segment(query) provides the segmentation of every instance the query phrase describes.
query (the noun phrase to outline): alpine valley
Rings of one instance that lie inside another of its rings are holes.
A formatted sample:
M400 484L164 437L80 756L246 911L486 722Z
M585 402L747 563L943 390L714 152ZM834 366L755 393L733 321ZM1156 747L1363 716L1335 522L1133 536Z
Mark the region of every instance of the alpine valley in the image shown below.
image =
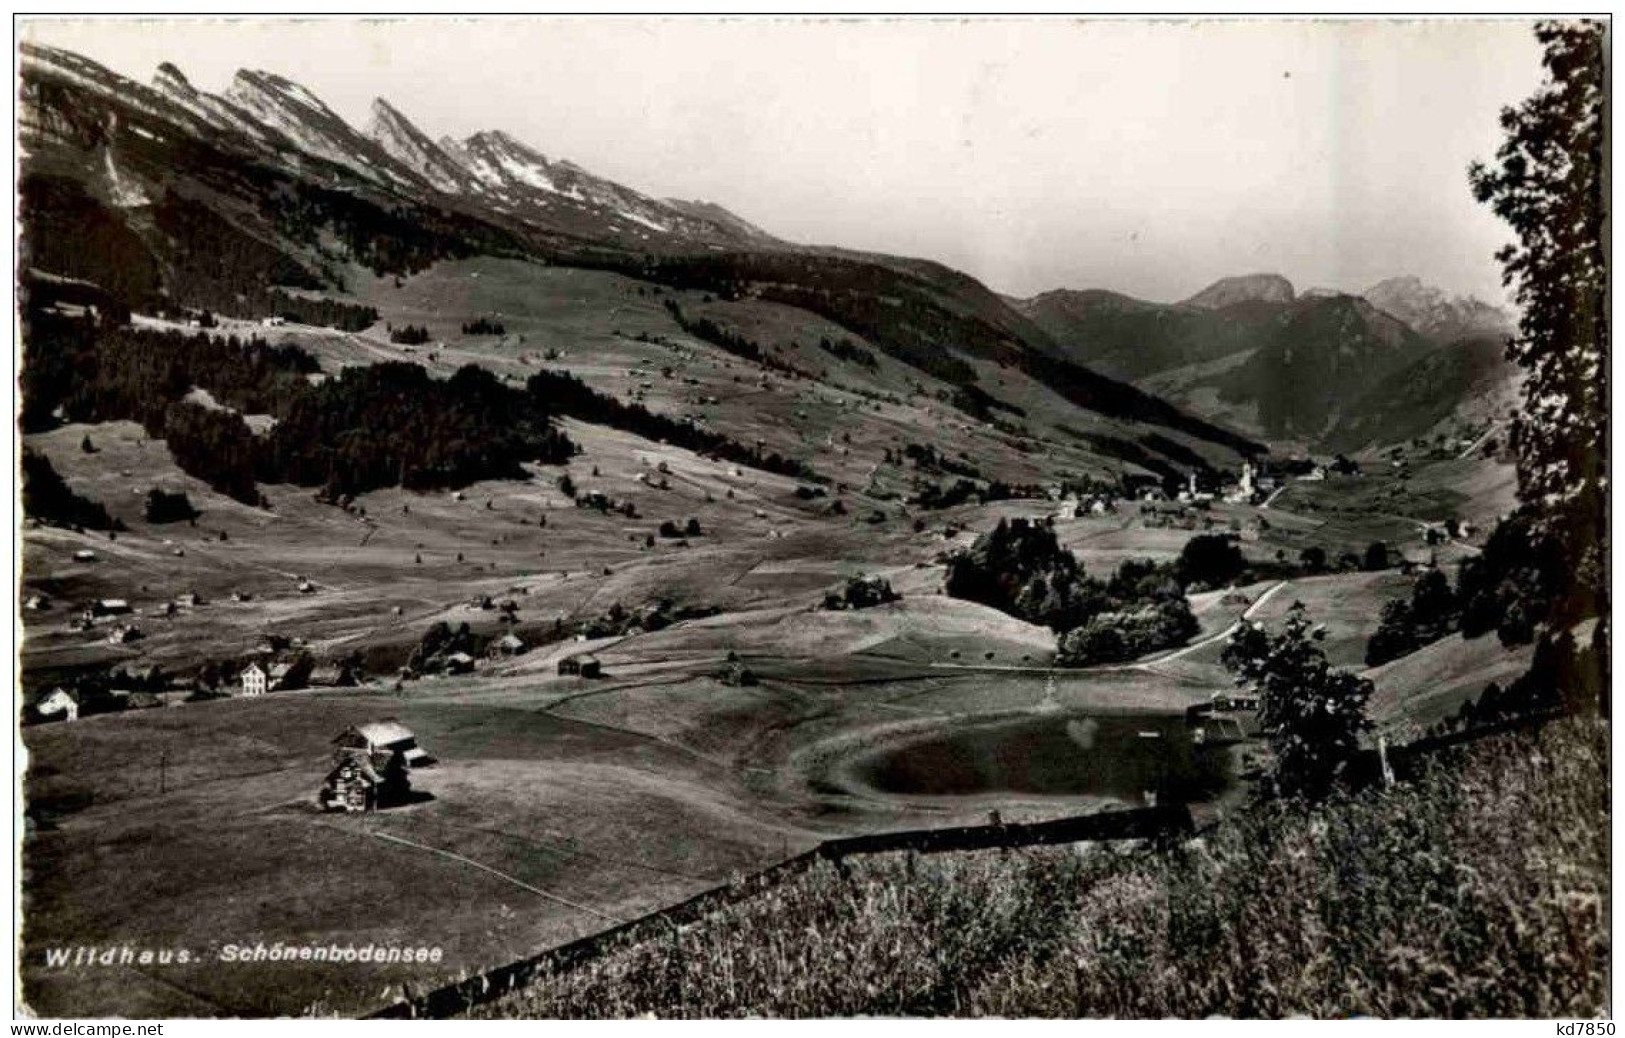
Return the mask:
M1199 824L1221 816L1241 798L1242 749L1192 749L1185 714L1232 685L1220 655L1239 618L1279 622L1297 600L1324 626L1327 658L1373 679L1373 733L1399 743L1528 668L1530 648L1450 636L1368 666L1384 603L1408 595L1418 575L1474 558L1516 491L1505 436L1517 382L1502 355L1514 316L1403 275L1352 293L1299 289L1278 273L1228 277L1179 302L1152 302L1085 285L1016 300L933 260L790 242L717 201L661 198L599 176L499 128L439 139L383 98L354 126L306 88L272 72L243 70L217 95L166 63L137 83L70 52L24 43L20 51L23 735L28 754L22 991L33 1012L49 1017L361 1015L713 891L837 837L1151 806L1175 775ZM439 956L336 971L318 962L225 960L221 946L433 945ZM162 967L52 968L48 948L188 948ZM1177 767L1145 758L1152 737L1183 740Z

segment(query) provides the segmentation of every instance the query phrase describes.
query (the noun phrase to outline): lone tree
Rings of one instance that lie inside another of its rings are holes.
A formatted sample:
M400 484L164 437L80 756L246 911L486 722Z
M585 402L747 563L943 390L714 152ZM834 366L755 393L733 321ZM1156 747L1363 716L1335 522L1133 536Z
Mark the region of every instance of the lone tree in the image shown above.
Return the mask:
M1368 571L1378 571L1388 568L1388 549L1386 543L1382 541L1373 541L1368 546L1363 557L1362 568Z
M1605 175L1606 25L1599 21L1543 22L1536 27L1547 78L1531 97L1500 115L1506 136L1492 164L1475 163L1468 173L1474 195L1511 226L1518 240L1497 252L1505 284L1513 288L1522 313L1518 333L1508 344L1507 357L1524 369L1523 400L1509 437L1516 462L1522 507L1515 521L1525 532L1500 574L1482 574L1485 587L1517 587L1516 603L1558 624L1606 612L1608 439L1608 266L1603 234L1607 200ZM1532 569L1518 560L1545 556L1555 564Z
M1196 583L1211 587L1222 587L1236 579L1246 569L1246 560L1240 549L1229 536L1218 534L1204 534L1192 538L1183 547L1177 561L1176 570L1181 584L1188 587Z
M1280 634L1272 634L1257 622L1241 624L1231 636L1221 658L1224 665L1236 674L1237 685L1251 689L1260 699L1260 726L1272 749L1269 777L1274 790L1282 796L1321 799L1332 791L1341 771L1359 749L1359 735L1370 726L1365 706L1375 686L1353 672L1331 667L1319 643L1324 639L1324 628L1312 624L1301 601L1293 603Z

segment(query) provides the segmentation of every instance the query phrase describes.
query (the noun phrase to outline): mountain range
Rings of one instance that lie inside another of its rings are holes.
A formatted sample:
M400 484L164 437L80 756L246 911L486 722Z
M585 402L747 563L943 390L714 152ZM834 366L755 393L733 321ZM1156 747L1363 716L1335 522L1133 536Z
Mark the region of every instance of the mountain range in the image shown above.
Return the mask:
M498 128L437 141L382 97L373 102L365 128L354 128L309 90L275 73L243 69L221 95L198 90L174 64L160 65L149 84L136 83L66 50L22 44L19 124L25 269L93 283L132 308L203 307L242 318L269 315L282 292L308 292L340 299L359 270L407 277L442 260L483 254L618 273L650 283L790 307L846 329L980 416L1024 411L1001 397L1030 391L1003 385L1009 376L1040 387L1045 405L1028 423L1094 428L1092 443L1116 462L1172 473L1195 464L1230 465L1269 441L1346 442L1367 391L1449 344L1505 331L1506 315L1477 301L1450 298L1415 279L1391 279L1360 296L1297 294L1288 279L1271 273L1225 278L1179 304L1154 303L1103 290L1057 291L1022 300L1002 298L969 276L930 261L787 243L714 202L656 198L544 153Z
M1514 322L1505 311L1471 297L1453 297L1413 276L1387 279L1356 295L1320 289L1298 294L1289 280L1273 273L1224 278L1180 303L1155 303L1101 290L1058 290L1010 302L1050 334L1072 360L1129 380L1201 414L1270 441L1348 449L1368 446L1387 435L1402 438L1419 435L1473 395L1512 378L1511 368L1499 355ZM1393 396L1378 389L1405 385L1409 407L1396 412Z
M1001 402L985 371L1007 371L1045 389L1064 425L1103 424L1112 444L1157 433L1168 449L1117 451L1171 472L1192 463L1231 464L1260 445L1069 360L1044 331L977 281L931 261L788 244L713 202L659 199L600 177L493 128L459 140L431 138L385 99L374 102L366 128L353 128L309 90L272 72L242 70L219 96L198 90L172 64L159 67L150 85L134 82L70 52L26 44L21 49L21 208L27 267L100 285L137 309L168 305L207 307L233 317L271 314L278 292L300 291L341 297L358 270L409 277L440 260L484 254L621 274L647 283L784 305L837 324L911 368L978 415Z

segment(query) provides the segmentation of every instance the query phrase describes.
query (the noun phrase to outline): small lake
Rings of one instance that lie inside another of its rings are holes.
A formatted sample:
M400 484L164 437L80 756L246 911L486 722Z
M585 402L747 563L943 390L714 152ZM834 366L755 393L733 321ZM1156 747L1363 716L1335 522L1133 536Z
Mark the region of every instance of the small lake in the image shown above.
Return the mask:
M1147 791L1159 791L1164 802L1198 802L1214 800L1233 784L1232 754L1227 749L1193 746L1183 716L1155 715L1041 716L961 726L939 734L912 738L864 754L851 761L847 777L875 792L906 797L965 798L1005 795L1106 798L1136 805L1145 804Z

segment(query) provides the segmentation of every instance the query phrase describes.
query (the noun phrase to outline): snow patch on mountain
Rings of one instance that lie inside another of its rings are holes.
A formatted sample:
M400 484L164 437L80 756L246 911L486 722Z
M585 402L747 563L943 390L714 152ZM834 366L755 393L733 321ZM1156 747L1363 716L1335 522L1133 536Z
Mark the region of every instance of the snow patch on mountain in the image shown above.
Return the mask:
M1404 321L1420 332L1436 339L1451 340L1472 336L1508 334L1515 323L1506 311L1471 296L1453 296L1415 276L1405 276L1386 279L1366 289L1362 296L1380 309Z
M383 98L376 98L372 104L370 121L366 130L367 136L392 158L420 176L437 190L447 194L463 193L472 187L468 173L458 162Z
M227 92L227 100L245 110L254 118L279 132L301 150L347 168L376 183L407 187L417 186L410 171L400 167L372 141L355 130L305 88L274 73L252 70L239 70Z
M218 96L197 90L177 67L167 62L158 66L154 76L153 89L200 120L225 133L242 135L261 147L275 147L288 145L288 141L269 127L257 121L242 109Z
M150 200L137 181L123 174L117 164L112 147L108 146L104 152L104 170L106 177L109 199L118 208L132 208L149 204ZM114 116L109 125L110 139L117 128L117 120Z

